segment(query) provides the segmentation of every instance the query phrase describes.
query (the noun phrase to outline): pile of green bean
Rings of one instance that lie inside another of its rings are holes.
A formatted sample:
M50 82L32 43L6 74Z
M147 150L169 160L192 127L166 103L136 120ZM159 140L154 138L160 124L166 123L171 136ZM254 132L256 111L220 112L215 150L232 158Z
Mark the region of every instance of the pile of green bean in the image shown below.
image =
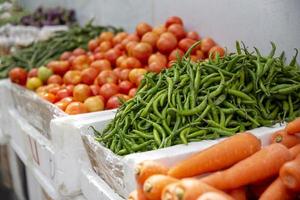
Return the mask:
M90 21L88 24L83 27L76 25L72 27L67 31L61 31L56 34L52 37L45 41L39 41L35 43L28 47L19 50L15 53L11 55L5 56L0 57L0 79L7 77L9 70L15 67L20 67L24 68L28 70L39 67L46 64L50 61L58 58L63 52L72 50L79 47L87 49L88 41L98 36L102 32L107 31L118 32L123 29L117 29L113 27L109 26L93 26Z
M177 60L173 67L158 74L148 73L143 80L135 97L125 103L119 108L115 117L101 133L94 129L96 140L104 145L118 155L125 155L130 153L147 151L166 147L178 144L184 144L209 139L214 139L225 136L230 136L236 133L262 126L270 126L278 122L289 121L300 115L300 69L296 62L297 53L288 65L283 52L279 57L275 57L276 46L272 43L272 50L268 56L262 56L256 48L254 52L249 52L247 48L243 47L237 42L237 52L227 55L223 58L216 57L207 61L195 63L186 57Z

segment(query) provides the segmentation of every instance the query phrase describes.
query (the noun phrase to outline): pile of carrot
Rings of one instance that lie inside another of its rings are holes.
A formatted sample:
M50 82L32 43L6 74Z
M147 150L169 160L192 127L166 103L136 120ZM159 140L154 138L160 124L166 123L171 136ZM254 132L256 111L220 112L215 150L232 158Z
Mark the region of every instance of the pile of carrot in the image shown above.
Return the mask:
M169 168L155 161L145 161L139 164L136 168L136 180L139 187L129 195L128 200L245 200L249 199L270 200L291 200L300 198L300 117L291 122L282 130L276 132L271 135L269 145L262 147L260 139L248 132L238 134L230 137L211 147L196 153L177 163Z

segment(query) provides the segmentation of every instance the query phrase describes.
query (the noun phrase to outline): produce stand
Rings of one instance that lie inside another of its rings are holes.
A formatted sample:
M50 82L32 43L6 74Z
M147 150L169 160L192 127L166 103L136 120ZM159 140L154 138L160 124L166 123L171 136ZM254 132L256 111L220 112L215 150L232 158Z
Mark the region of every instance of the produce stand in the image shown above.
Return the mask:
M271 31L260 31L250 39L248 29L257 27L241 25L239 21L248 20L249 16L242 16L238 21L232 12L224 17L224 22L214 25L202 21L204 16L211 23L216 21L215 17L207 15L209 11L204 9L191 17L192 12L200 3L192 0L174 5L171 9L162 9L157 1L143 3L133 1L102 2L103 6L96 12L91 4L74 1L53 2L56 7L46 8L49 2L41 1L42 7L33 8L30 1L21 1L21 5L35 11L21 13L23 19L9 19L13 24L0 25L0 49L11 49L0 56L0 149L6 148L7 165L0 165L1 174L11 174L11 185L18 200L98 200L168 200L177 199L202 200L215 195L227 200L237 199L235 192L239 191L247 199L269 199L268 195L281 195L283 199L298 199L300 192L300 180L295 169L300 168L300 70L298 54L299 39L293 35L300 33L299 27L293 29L289 17L276 20L274 27L266 25ZM0 21L14 11L11 4L0 4ZM229 7L248 6L250 11L262 9L252 2L248 4L228 2ZM226 26L226 19L241 28L240 35L233 33ZM262 3L268 17L277 8L274 3ZM281 5L281 16L285 16L288 9L300 5L294 2L283 8L282 3L277 2L277 6ZM283 22L285 29L292 30L290 38L283 42L281 37ZM219 13L223 12L211 2L204 2L207 8L215 8ZM86 10L95 17L94 22L87 20ZM108 12L120 7L124 10L118 14ZM265 44L260 43L266 37L272 41ZM161 4L165 6L175 3L166 1ZM264 25L260 20L257 24L260 29ZM220 29L225 29L222 35Z

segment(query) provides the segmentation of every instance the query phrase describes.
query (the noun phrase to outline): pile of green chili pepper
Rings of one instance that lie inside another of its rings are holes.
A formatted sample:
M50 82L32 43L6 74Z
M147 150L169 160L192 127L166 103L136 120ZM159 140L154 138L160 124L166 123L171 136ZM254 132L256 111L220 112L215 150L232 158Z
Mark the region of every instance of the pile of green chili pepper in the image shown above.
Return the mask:
M115 117L101 133L94 129L96 140L115 153L121 155L152 150L179 144L184 144L209 139L214 139L262 126L271 126L278 122L289 121L300 115L300 68L296 62L297 52L290 63L286 65L286 60L283 52L279 57L275 57L276 46L272 42L272 50L268 56L262 56L256 47L254 52L249 52L245 45L241 47L237 41L237 52L226 55L222 58L216 57L203 62L194 63L186 56L178 60L172 67L158 74L148 73L143 80L135 97L125 103L119 108Z
M20 67L24 68L28 70L39 67L48 63L49 61L57 59L63 52L72 50L79 47L87 49L88 41L98 36L102 32L107 31L118 32L123 29L117 29L113 27L109 26L93 26L90 21L88 24L83 27L76 25L72 27L67 31L62 31L58 32L52 37L45 41L41 41L34 43L28 47L19 50L12 55L4 56L0 56L0 78L7 78L9 70L15 67Z

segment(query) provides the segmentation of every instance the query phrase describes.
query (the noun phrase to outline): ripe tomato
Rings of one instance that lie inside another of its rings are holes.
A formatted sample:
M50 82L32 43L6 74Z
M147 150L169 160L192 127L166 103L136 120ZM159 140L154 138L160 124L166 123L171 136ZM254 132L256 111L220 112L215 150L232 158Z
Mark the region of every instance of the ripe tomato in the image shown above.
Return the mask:
M89 85L93 84L94 80L98 75L99 74L99 70L95 68L91 67L90 68L84 69L81 73L81 77L82 81L81 82L85 84Z
M125 50L125 46L120 43L119 43L117 44L113 47L113 48L122 52Z
M182 58L184 56L184 52L180 49L174 49L169 55L168 59L169 61L174 60L178 59L177 58L177 57Z
M47 65L47 67L51 69L55 75L56 74L63 76L61 75L63 75L69 70L70 66L70 65L69 61L65 60L63 61L50 61Z
M158 52L156 53L151 55L148 60L148 64L150 64L154 62L158 62L164 64L162 65L166 65L167 63L167 57L164 55Z
M83 103L79 102L72 102L66 107L65 111L67 114L72 115L84 113L87 113L88 111L86 107Z
M128 80L130 71L130 69L122 69L120 72L119 79L125 81L123 80Z
M117 77L118 79L120 76L120 74L122 69L120 68L116 68L112 70L113 72Z
M10 70L9 75L11 81L20 85L24 85L26 84L27 74L27 72L22 68L18 67L16 68L12 68L14 69Z
M141 76L142 78L144 74L147 73L147 70L140 68L135 68L137 69L133 69L130 71L128 76L130 81L133 83L135 83L137 86L140 80L138 80Z
M197 50L196 52L196 56L198 60L204 60L205 59L205 55L204 54L201 50Z
M156 47L156 43L159 37L159 35L157 33L153 32L146 32L148 33L144 34L141 40L141 42L147 43L151 45L153 49L154 48Z
M125 62L126 64L126 68L138 68L142 67L142 64L141 63L137 58L133 57L128 57L129 58L126 58ZM122 67L124 67L123 64Z
M100 42L107 41L112 41L112 40L114 36L115 35L111 32L102 32L99 37Z
M118 78L114 73L112 70L105 70L101 72L100 72L97 78L98 84L101 85L102 85L106 83L113 83L117 84L118 80Z
M117 94L109 98L106 104L106 109L111 109L118 108L121 104L122 99L124 101L126 101L130 99L130 97L129 96L122 94Z
M110 61L109 61L106 59L100 59L102 60L97 60L93 62L92 62L90 66L93 68L97 69L98 72L100 72L104 70L110 70L112 69Z
M209 56L211 54L213 59L214 57L215 59L215 57L218 53L220 57L223 57L225 53L225 50L221 47L217 45L215 46L213 46L209 51Z
M128 94L130 89L133 87L133 83L130 82L130 81L124 80L126 81L121 81L119 84L119 89L120 93L127 94Z
M128 33L124 32L120 32L116 34L113 39L113 44L115 45L121 43L128 35Z
M78 56L73 60L71 69L74 70L82 70L88 68L90 64L90 61L87 55L80 55Z
M186 38L192 39L196 41L199 41L200 39L200 37L198 33L193 31L189 31L188 33L187 31Z
M178 24L183 25L183 22L181 18L177 16L172 16L170 17L166 20L165 25L167 28L171 25L174 24Z
M183 38L185 39L180 40L179 45L178 43L179 48L185 52L187 52L187 50L197 41L187 38Z
M85 102L83 101L92 95L92 94L91 90L89 86L85 84L79 84L75 86L73 90L73 97L75 101Z
M172 50L176 48L177 44L177 40L175 36L171 33L170 32L166 32L161 34L156 44L157 47L160 52L164 53L168 53L172 51Z
M37 77L38 75L38 69L36 68L34 68L30 70L27 75L28 78Z
M143 22L141 23L139 23L136 28L136 32L139 37L141 37L146 33L152 31L152 27L148 24Z
M94 54L94 59L96 60L100 60L105 58L105 54L102 52L98 52Z
M64 102L70 103L73 102L73 98L71 97L66 97L64 98L59 101Z
M179 40L185 37L186 35L186 33L183 26L179 24L173 24L169 26L167 30L169 32L175 35L178 40Z
M132 56L134 54L132 53L134 48L138 43L137 41L131 41L129 42L128 42L125 48L127 52L128 56Z
M201 50L205 53L209 51L214 45L215 47L215 43L213 39L208 37L207 38L203 38L201 41L200 47L201 45Z
M132 50L132 56L137 58L138 59L143 62L147 61L148 57L152 54L152 46L150 44L141 42L142 43L138 43Z
M69 97L73 94L68 90L66 89L59 89L61 90L57 91L56 95L56 99L59 101L64 98Z
M63 111L65 111L66 107L71 103L60 101L59 101L55 103L56 106Z
M41 96L42 98L52 103L55 103L57 100L55 95L51 93L43 93Z
M77 49L73 50L72 54L75 56L84 55L86 53L84 49L80 48L75 48Z
M137 88L131 88L129 91L128 95L130 96L128 97L134 97L137 91Z
M99 40L97 39L93 39L89 41L88 44L88 48L90 51L94 51L97 47L99 44Z
M117 58L122 55L122 52L120 50L116 49L111 49L106 52L105 53L105 57L113 66L115 63Z
M62 53L60 57L61 62L62 61L67 60L72 56L72 52L68 51L67 51L63 53Z
M57 93L61 88L62 87L58 84L56 83L52 83L46 86L47 92L51 93L56 95Z
M100 87L99 86L94 84L95 85L90 85L90 88L93 96L95 96L99 94Z
M155 27L154 27L152 31L153 32L159 35L160 35L168 30L167 29L164 25L160 25Z
M48 84L55 83L61 85L63 82L62 77L58 75L54 75L56 74L52 75L48 78L47 83Z
M160 73L165 67L166 69L166 65L162 64L164 63L158 62L153 62L149 64L149 71L157 73Z
M68 90L71 94L73 93L74 85L73 85L69 84L71 85L66 85L64 88Z
M109 99L112 96L118 93L119 89L119 88L116 84L112 83L106 83L100 87L99 94L105 98L105 99Z
M116 67L117 67L121 68L122 66L122 62L126 62L125 61L127 57L126 55L121 55L123 56L118 57L116 61Z
M126 46L130 41L134 41L139 42L140 40L140 39L134 32L133 34L129 34L121 43L125 48Z
M63 78L64 83L68 85L69 84L76 85L80 83L81 81L81 72L77 70L71 70L67 72L66 73Z
M102 42L101 42L98 49L97 48L97 52L105 52L112 48L113 46L111 41L104 41Z
M104 101L98 96L94 96L87 98L84 102L85 107L87 108L88 112L94 112L104 110Z

